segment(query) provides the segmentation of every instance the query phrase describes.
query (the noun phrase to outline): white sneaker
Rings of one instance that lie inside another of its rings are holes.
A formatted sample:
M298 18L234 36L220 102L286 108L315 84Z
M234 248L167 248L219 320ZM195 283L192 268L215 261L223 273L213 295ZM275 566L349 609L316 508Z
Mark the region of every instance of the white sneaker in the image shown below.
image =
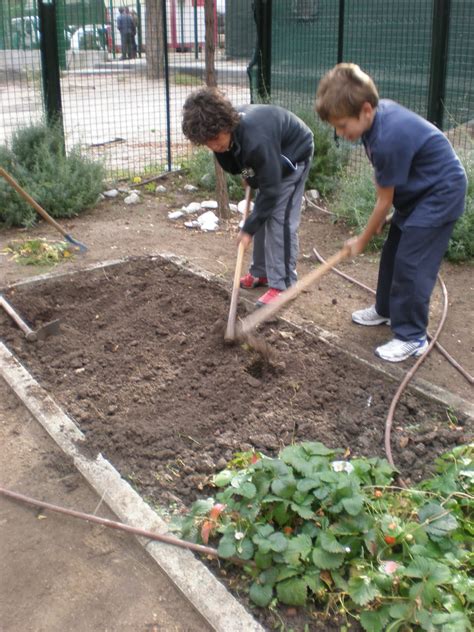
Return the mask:
M375 305L373 305L368 308L356 311L352 313L352 321L358 324L368 326L372 326L376 325L385 324L390 325L390 319L385 317L381 316L376 312Z
M424 337L417 340L405 341L395 338L383 345L376 348L375 350L375 354L384 360L391 362L400 362L412 357L419 357L426 351L429 345L427 338Z

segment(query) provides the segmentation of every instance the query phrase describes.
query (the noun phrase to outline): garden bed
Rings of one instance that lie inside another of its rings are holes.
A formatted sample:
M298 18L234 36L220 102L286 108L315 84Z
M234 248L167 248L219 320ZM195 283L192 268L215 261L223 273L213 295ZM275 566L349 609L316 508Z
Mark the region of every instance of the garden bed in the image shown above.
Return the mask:
M384 428L388 407L398 384L308 333L282 322L266 325L261 334L271 346L275 357L271 366L248 347L223 345L223 325L229 306L229 293L218 285L159 258L142 258L115 265L55 278L38 284L20 286L4 293L21 313L35 325L60 317L62 324L61 335L36 343L28 343L3 312L0 316L0 326L5 342L41 384L53 395L86 435L88 451L102 452L148 501L164 506L189 505L197 498L211 494L210 477L225 466L235 453L255 448L271 456L293 441L320 441L331 447L346 447L352 455L384 456ZM429 475L435 456L468 441L469 428L461 418L454 425L443 407L408 391L397 408L393 425L392 444L393 457L406 481L416 481Z

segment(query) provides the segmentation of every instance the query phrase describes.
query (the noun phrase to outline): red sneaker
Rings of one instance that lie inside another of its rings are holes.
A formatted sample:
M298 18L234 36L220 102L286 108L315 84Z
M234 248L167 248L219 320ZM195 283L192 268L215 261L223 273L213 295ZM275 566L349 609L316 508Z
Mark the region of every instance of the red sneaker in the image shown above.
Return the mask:
M240 279L240 287L246 289L252 289L261 286L268 286L268 281L267 277L254 277L252 274L248 273Z
M261 307L270 303L274 302L277 298L283 291L278 289L273 288L269 288L269 290L260 297L256 304L257 307Z

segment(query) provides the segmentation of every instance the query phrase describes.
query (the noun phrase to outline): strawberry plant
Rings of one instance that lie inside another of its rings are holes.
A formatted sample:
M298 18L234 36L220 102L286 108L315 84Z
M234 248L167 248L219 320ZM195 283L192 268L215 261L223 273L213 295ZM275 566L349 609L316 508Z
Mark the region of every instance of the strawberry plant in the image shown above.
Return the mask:
M460 447L437 460L437 474L411 490L393 486L395 472L384 459L371 458L342 459L342 451L314 442L285 447L275 459L256 453L241 454L212 480L219 490L215 497L195 502L180 528L187 539L215 541L221 558L237 557L244 561L249 597L259 607L273 606L277 602L291 606L310 606L355 618L367 632L414 630L461 632L472 630L469 615L474 595L474 583L469 574L473 500L472 485L474 467L472 446Z

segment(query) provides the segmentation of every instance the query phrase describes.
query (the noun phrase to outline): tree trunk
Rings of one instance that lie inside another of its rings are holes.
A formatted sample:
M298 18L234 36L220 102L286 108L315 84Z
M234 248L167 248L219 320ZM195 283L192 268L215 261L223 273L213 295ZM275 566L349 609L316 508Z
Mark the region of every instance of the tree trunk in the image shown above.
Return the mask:
M167 0L147 0L146 9L146 22L145 26L146 38L146 66L147 78L152 79L164 78L164 45L163 22L163 2Z
M215 23L214 0L205 0L205 58L206 80L206 85L210 87L217 87L217 82L215 68ZM225 174L215 158L214 158L216 181L216 194L218 205L218 213L220 218L225 219L229 219L231 214L230 212L228 194Z

